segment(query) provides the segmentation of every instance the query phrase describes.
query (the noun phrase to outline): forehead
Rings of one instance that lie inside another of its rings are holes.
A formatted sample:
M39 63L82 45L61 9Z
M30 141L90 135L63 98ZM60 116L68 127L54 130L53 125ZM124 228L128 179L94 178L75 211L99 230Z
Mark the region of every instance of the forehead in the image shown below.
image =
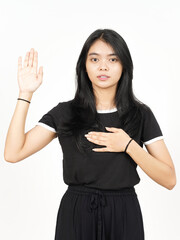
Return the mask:
M88 52L88 55L92 53L97 53L99 55L107 55L115 53L115 52L111 45L103 41L98 39L98 40L95 41L91 46Z

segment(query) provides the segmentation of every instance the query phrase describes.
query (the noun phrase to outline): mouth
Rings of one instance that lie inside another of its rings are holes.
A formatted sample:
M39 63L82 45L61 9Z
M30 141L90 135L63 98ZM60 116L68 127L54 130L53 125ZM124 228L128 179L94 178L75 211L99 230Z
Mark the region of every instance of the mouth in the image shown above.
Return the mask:
M104 75L100 75L96 77L101 80L108 80L106 79L110 78L110 76Z

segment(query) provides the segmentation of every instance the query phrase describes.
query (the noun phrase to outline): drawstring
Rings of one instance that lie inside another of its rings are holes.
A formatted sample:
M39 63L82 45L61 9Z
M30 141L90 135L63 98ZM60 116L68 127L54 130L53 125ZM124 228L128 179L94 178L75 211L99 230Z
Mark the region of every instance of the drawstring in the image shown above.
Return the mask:
M97 236L96 240L101 240L105 239L105 227L104 214L104 210L103 208L107 205L108 205L107 197L106 196L114 195L118 196L131 195L136 195L136 193L134 187L130 187L117 191L104 191L96 188L96 189L88 187L75 185L69 185L68 188L68 192L72 192L72 193L85 195L87 196L86 209L89 213L90 214L94 215L92 217L95 222L97 218L97 230L96 232ZM96 224L94 221L94 226L96 229Z
M89 208L90 206L90 210L92 213L92 210L97 208L97 207L101 205L102 206L104 207L106 204L106 202L104 194L101 192L100 192L96 194L92 193L90 197L90 203Z
M89 211L92 212L97 209L98 211L98 236L97 240L102 240L102 225L103 221L102 214L102 207L105 207L106 205L106 200L105 195L99 190L97 190L91 194L90 197L90 201L88 207L89 207Z

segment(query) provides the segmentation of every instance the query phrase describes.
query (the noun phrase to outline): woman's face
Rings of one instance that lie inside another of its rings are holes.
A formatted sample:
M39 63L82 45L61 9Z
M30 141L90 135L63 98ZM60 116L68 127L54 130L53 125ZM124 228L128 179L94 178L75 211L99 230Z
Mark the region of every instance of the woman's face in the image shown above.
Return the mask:
M98 39L93 43L88 52L86 62L86 70L89 78L92 83L93 87L97 88L108 88L114 86L116 87L121 76L122 75L123 67L118 57L115 53L111 45L103 41Z

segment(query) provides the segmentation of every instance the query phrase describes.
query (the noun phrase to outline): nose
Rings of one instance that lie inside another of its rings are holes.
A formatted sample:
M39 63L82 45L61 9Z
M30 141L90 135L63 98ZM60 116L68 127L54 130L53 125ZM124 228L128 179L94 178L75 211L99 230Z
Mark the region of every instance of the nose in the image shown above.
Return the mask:
M109 69L105 61L102 61L99 66L99 70L104 70L102 71L106 70L105 71L109 70Z

